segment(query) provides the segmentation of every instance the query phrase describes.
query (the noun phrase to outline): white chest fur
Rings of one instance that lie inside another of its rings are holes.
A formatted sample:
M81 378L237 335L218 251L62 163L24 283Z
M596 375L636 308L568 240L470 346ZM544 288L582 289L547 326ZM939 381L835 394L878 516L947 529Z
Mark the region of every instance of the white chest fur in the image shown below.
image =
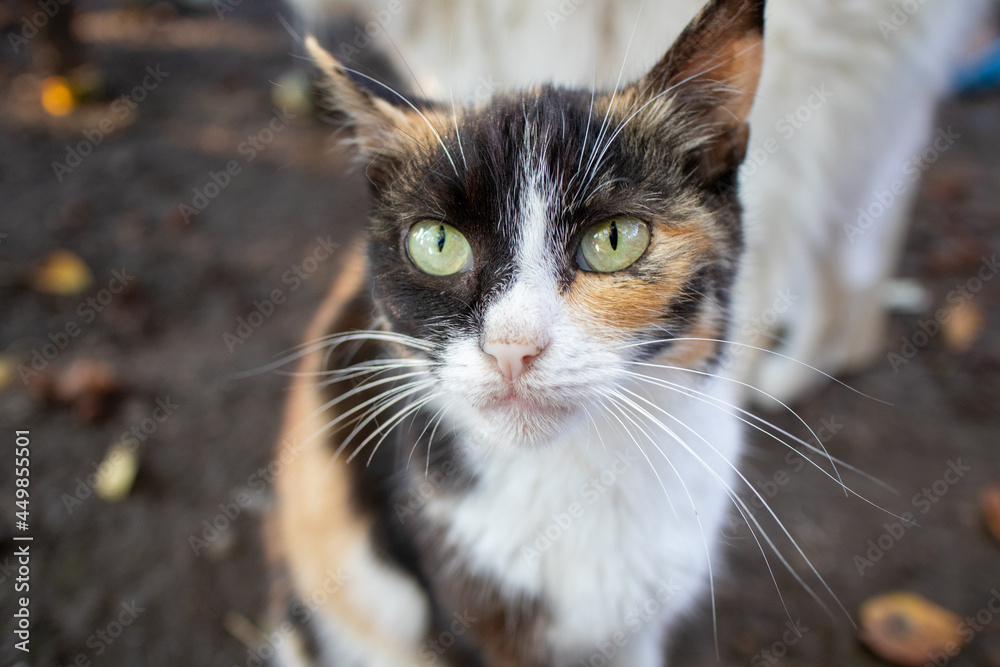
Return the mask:
M540 450L494 451L475 465L479 472L475 490L457 500L438 500L427 506L432 517L446 526L448 538L472 570L495 581L501 591L539 597L552 616L549 640L557 655L598 648L600 642L619 633L625 643L639 635L660 634L664 626L686 610L709 580L709 562L718 528L729 501L725 487L731 483L740 445L739 421L716 403L729 400L727 381L714 380L687 385L704 394L694 398L663 387L637 391L636 405L650 414L644 417L634 408L609 408L587 425ZM663 371L651 371L672 382L683 381Z

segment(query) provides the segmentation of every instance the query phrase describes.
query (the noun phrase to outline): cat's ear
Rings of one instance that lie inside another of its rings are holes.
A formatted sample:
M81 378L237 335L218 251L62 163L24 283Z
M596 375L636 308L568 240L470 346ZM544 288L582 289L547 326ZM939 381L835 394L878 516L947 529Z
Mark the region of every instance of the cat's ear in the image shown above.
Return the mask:
M649 103L650 112L644 122L657 122L655 115L658 109L670 114L672 123L676 123L678 112L683 116L684 144L692 150L693 163L704 179L710 181L724 174L733 172L744 159L749 133L747 122L760 79L763 55L764 10L765 0L712 0L684 30L670 49L648 74L634 86L642 103ZM667 104L654 103L654 98L663 99Z
M346 68L318 43L310 34L305 41L305 47L323 76L323 90L327 109L341 113L346 120L346 125L354 131L356 145L362 158L373 158L387 150L398 140L399 132L407 123L407 117L404 111L383 98L379 97L353 79Z

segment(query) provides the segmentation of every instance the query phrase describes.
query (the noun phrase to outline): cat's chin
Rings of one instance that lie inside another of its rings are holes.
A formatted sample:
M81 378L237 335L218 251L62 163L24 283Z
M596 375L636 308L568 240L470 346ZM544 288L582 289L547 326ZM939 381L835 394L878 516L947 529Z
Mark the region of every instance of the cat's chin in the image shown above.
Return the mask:
M551 445L573 429L583 419L577 408L560 404L532 401L514 396L510 396L484 404L477 409L479 425L477 436L478 440L490 440L489 445L515 449L537 448Z

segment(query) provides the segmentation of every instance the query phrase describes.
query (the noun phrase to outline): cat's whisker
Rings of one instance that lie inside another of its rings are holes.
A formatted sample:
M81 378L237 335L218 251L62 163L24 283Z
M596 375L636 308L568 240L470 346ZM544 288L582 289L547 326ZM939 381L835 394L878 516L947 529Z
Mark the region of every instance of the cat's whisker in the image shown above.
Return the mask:
M424 383L415 383L393 394L379 404L373 406L356 425L353 429L342 441L336 450L338 454L344 451L353 440L358 435L381 414L401 401L434 385L434 381L428 381ZM356 450L347 461L350 461L357 452Z
M733 503L734 507L745 523L763 558L773 583L780 602L785 612L788 619L792 620L790 612L788 608L773 568L763 545L757 535L756 531L747 518L746 512L727 491L727 495Z
M427 362L421 360L401 358L402 359L383 359L363 362L350 367L339 369L330 369L319 371L277 371L276 374L288 377L318 377L327 378L325 382L327 384L349 380L364 374L404 368L427 366Z
M413 378L427 377L427 372L416 372L368 381L357 386L344 393L339 394L314 410L306 416L305 421L309 421L319 416L336 405L356 395L370 390L376 387ZM363 403L358 407L362 407L378 399L382 394L378 395ZM412 383L412 382L401 385L405 386ZM389 389L390 392L394 387Z
M704 547L710 586L710 595L712 608L713 626L717 652L718 652L718 637L716 599L713 564L708 540L696 503L683 478L671 460L657 443L655 439L637 424L633 417L628 417L644 434L670 467L680 482L682 488L689 500L697 523ZM635 410L634 404L619 392L615 390L612 394L621 409L623 405ZM691 451L681 440L679 436L666 426L660 424L668 433L671 437L681 443L684 448ZM650 460L646 458L655 474L655 467ZM658 420L651 420L656 424ZM669 494L666 494L669 502ZM664 493L667 493L664 486Z
M400 394L415 387L422 389L434 385L435 380L414 380L403 384L391 387L375 396L368 399L330 420L305 439L304 444L325 433L345 419L367 408L374 409L378 407L378 403L395 400ZM331 405L325 405L313 411L303 422L307 423L313 418L318 416L328 409ZM388 382L398 381L398 378L389 378L378 381L378 385ZM336 399L332 399L328 404L335 404L344 399L338 396ZM367 386L364 390L372 388Z
M449 42L448 61L449 93L452 110L452 117L460 153L465 171L468 172L468 165L462 143L461 134L458 123L457 112L454 94L453 82L452 61L454 36L455 24L453 23Z
M614 411L610 411L611 416L615 417L645 459L661 487L673 514L675 518L679 518L675 507L668 491L657 470L635 436L625 423L620 420L618 416ZM627 419L645 436L655 445L653 438L633 419L628 414L622 410L621 406L618 402L616 393L612 392L609 396L612 402L612 407L617 408L621 415ZM668 459L668 463L680 479L679 474ZM685 484L682 479L681 484Z
M433 351L433 346L425 341L401 334L379 330L359 330L349 332L324 336L304 343L279 354L280 359L253 369L234 374L233 379L243 379L265 373L280 368L320 350L335 348L344 342L361 341L388 342L428 352Z
M654 96L627 117L618 126L606 143L593 169L588 165L588 171L591 175L583 189L588 188L594 177L607 151L616 137L620 134L631 121L650 105L679 87L696 79L701 78L705 75L722 66L730 63L754 49L761 48L759 44L755 44L733 55L729 59L721 61L712 66L690 76L669 87ZM734 89L732 92L741 92ZM588 195L584 200L590 199ZM731 90L727 85L726 90Z
M893 404L867 394L849 385L835 377L805 362L772 350L748 344L722 339L694 337L677 337L665 340L648 340L620 346L616 349L623 349L667 342L700 341L731 345L742 347L773 355L802 366L819 374L854 393L866 398L883 404L892 407Z
M717 615L714 573L709 542L694 499L683 477L668 456L659 446L654 438L640 425L636 419L627 413L621 403L629 403L617 392L611 392L611 398L619 410L649 441L660 454L674 473L690 503L698 526L705 552L710 591L714 632L717 655L718 653L718 638ZM661 486L675 519L679 520L676 509L668 492L654 465L639 443L633 436L633 441L649 465Z
M661 379L625 371L628 375L655 385L673 390L717 408L770 437L792 451L801 454L797 449L774 434L738 415L727 411L731 409L747 415L762 422L818 454L824 453L811 444L793 435L762 418L740 407L689 387ZM870 500L850 487L840 482L832 475L807 456L803 456L804 460L843 488L852 495L874 508L906 523L907 519ZM854 466L833 456L837 464L879 485L893 493L899 493L889 485Z
M845 496L848 493L836 464L818 435L808 423L791 407L773 395L753 385L731 377L710 372L676 366L672 366L647 362L628 362L633 365L683 372L726 381L757 391L778 403L805 427L816 441L830 462L837 480L845 490Z
M579 161L577 167L576 172L570 182L570 184L575 180L580 173L582 167L584 155L586 154L586 148L592 119L597 86L596 80L597 64L597 60L595 56L594 63L591 96L588 113L587 121L585 125L585 131L583 140L581 144Z
M866 473L862 470L836 457L831 456L814 445L790 433L762 417L736 405L682 384L651 376L630 371L623 371L626 375L657 386L675 390L703 403L722 409L732 409L776 430L781 434L815 453L823 455L837 464L873 482L894 493L896 492L891 486ZM775 440L790 450L802 454L797 449L761 426L737 415L732 415L742 422ZM870 502L850 487L843 484L833 475L807 456L803 457L820 472L851 493L861 499Z
M412 458L424 435L434 422L445 411L445 406L442 406L426 423L420 434L414 439L414 443L410 450L407 460L405 468L409 469ZM428 452L427 461L428 459L428 468L429 470L430 450L430 443L433 441L434 431L432 431L429 439L427 448ZM425 470L425 477L427 473Z
M622 397L622 401L628 403L641 414L665 431L673 439L689 452L718 482L745 520L748 515L752 519L754 524L773 552L777 556L784 566L804 589L808 591L829 614L829 610L823 602L794 569L777 547L750 510L745 501L736 494L734 489L724 480L699 456L671 429L640 407ZM676 421L700 438L702 436L678 419L668 414ZM775 516L775 520L781 525L780 520ZM715 599L713 592L712 602L714 606ZM767 562L766 554L764 554L765 561ZM713 605L713 619L715 618Z
M594 162L594 158L601 146L606 129L610 126L609 121L619 93L623 76L626 68L630 51L633 44L641 13L644 2L638 10L636 17L625 52L615 86L599 132L595 140L594 148L588 161L587 168L584 172L584 177L590 172ZM574 196L574 202L578 203L580 197ZM584 143L581 150L585 150L586 146Z
M428 439L426 460L425 465L425 478L429 477L429 472L431 457L431 449L437 430L444 418L445 414L445 410L451 407L453 401L449 400L438 412L436 419L432 417L434 424L430 435Z
M438 132L430 121L420 109L404 95L388 85L355 69L349 68L340 63L335 62L328 66L334 67L343 71L351 73L379 86L397 97L408 106L422 119L436 139L454 171L456 178L460 178L459 172L450 152Z
M365 445L381 433L381 436L376 443L366 463L369 467L383 441L392 433L393 429L407 418L414 415L427 404L441 395L441 392L422 398L417 402L409 405L398 413L383 425L380 426L361 443L347 460L349 462L353 459L355 455L363 449Z
M368 412L362 414L349 421L347 425L354 424L363 419L362 423L358 424L348 437L340 445L331 457L326 470L326 474L330 473L334 464L346 448L350 441L369 423L379 414L415 393L425 390L433 385L411 386L400 387L405 391L394 393L386 392L378 397L381 402L369 408ZM329 430L334 425L349 414L345 413L332 420L322 427L321 431Z
M849 612L784 524L762 494L752 485L735 464L722 455L714 445L678 418L654 403L622 387L622 391L647 404L688 430L715 453L757 498L813 574L833 599L846 617L853 622ZM764 531L762 534L774 551L782 560L788 570L812 597L830 614L829 609L819 596L801 577L780 553L769 536ZM713 476L722 484L728 486L718 473L711 468L683 439L675 438L677 442ZM633 407L672 437L672 430L661 422L653 415L634 402L630 402ZM759 523L751 513L755 523L759 528ZM622 400L629 401L624 396Z

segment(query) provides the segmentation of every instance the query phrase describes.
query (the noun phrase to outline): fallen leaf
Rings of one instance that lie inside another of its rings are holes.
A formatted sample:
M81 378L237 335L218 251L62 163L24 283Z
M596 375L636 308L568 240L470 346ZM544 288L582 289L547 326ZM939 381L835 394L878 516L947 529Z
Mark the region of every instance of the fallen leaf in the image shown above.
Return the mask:
M869 599L863 604L859 613L860 618L859 639L878 656L900 667L921 667L931 661L931 656L947 655L952 656L957 654L964 642L959 630L961 619L956 615L916 594L908 592L895 592Z
M46 112L53 116L64 116L72 112L77 102L69 83L64 77L54 76L46 78L42 83L41 90L41 103Z
M120 384L115 370L109 364L83 359L76 359L67 368L51 374L45 374L34 379L29 385L29 389L34 396L40 400L61 405L71 405L78 418L84 422L94 421L106 414L110 398L120 390Z
M13 360L6 356L0 356L0 390L2 390L10 384L15 376L15 364Z
M42 266L36 270L32 283L34 288L41 292L63 296L78 294L87 288L93 281L92 275L88 267L77 255L67 250L57 250L48 256Z
M982 310L977 304L971 301L966 301L962 303L953 305L948 308L948 317L943 326L943 335L946 344L951 351L959 353L968 351L979 338L984 330L985 320Z
M286 112L297 114L309 114L313 108L311 80L302 72L294 69L283 74L272 88L272 99L276 106Z
M994 484L983 491L981 495L981 511L986 527L995 539L1000 543L1000 484Z
M53 389L56 399L61 402L70 403L88 395L94 395L105 396L117 390L118 383L115 371L111 366L105 363L83 359L76 359L57 377Z
M134 483L138 469L139 457L135 446L129 446L122 442L117 442L109 448L97 471L98 475L95 491L99 497L108 502L118 502L126 498L130 492Z

